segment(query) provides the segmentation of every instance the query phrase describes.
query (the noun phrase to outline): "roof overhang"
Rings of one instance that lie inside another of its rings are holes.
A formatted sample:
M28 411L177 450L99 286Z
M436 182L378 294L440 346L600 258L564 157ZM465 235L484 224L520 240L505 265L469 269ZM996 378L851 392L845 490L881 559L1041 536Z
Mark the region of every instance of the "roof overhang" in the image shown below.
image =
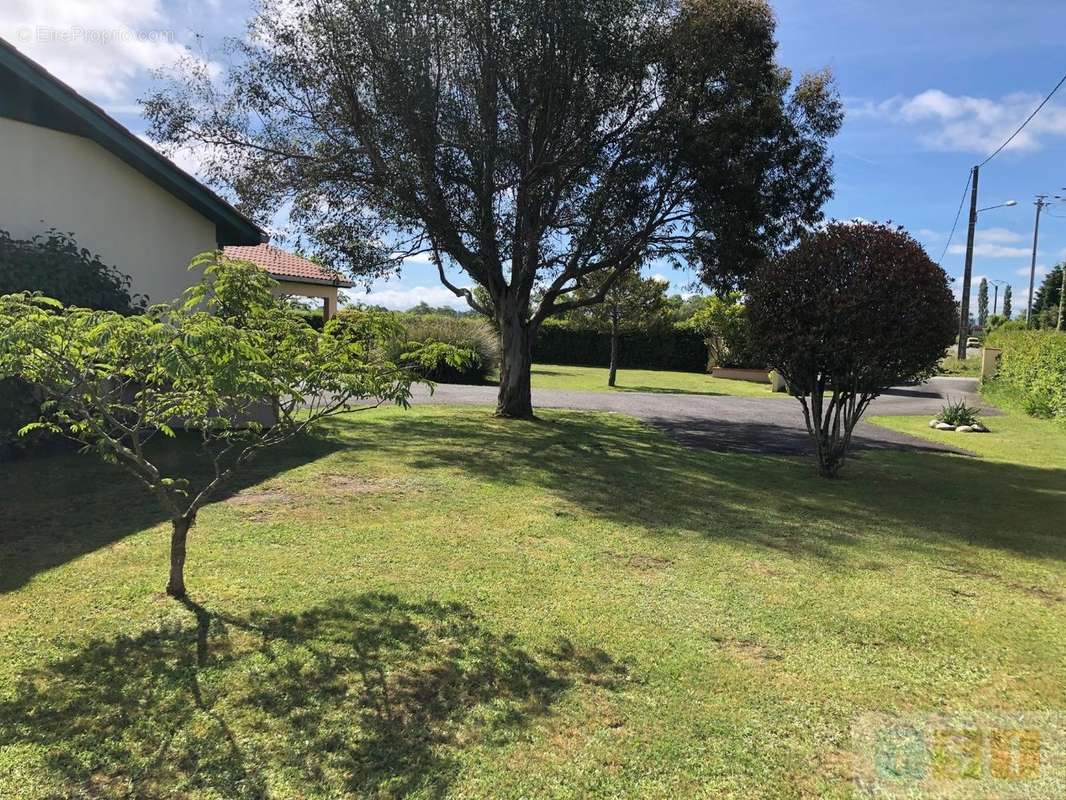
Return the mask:
M0 38L0 116L89 138L214 223L218 245L254 245L268 240L265 232L226 201L112 118L98 106L86 99Z
M333 280L288 275L272 272L268 272L271 278L281 283L301 283L317 285L332 286L340 288L352 288L355 283L340 278Z

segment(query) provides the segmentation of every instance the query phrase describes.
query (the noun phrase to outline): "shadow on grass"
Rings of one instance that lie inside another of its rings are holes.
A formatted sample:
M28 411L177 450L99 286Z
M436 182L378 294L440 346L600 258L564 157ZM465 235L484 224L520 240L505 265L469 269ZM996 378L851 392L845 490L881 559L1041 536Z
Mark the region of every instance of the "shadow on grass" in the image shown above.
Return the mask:
M635 420L603 414L552 411L537 423L496 419L479 410L461 414L426 409L417 414L398 415L381 426L348 429L341 435L360 444L336 456L354 467L363 451L372 449L414 469L456 468L487 484L537 487L598 517L645 527L652 536L685 533L737 540L748 546L843 562L849 549L865 547L873 531L901 550L952 558L958 541L1040 557L1066 559L1066 542L1060 523L1066 515L1066 471L1033 468L938 452L931 444L927 452L856 452L837 481L819 478L812 458L698 451L678 445ZM733 423L735 438L749 435L748 424Z
M0 745L37 745L49 775L73 795L99 797L185 796L195 792L230 798L265 798L276 781L278 796L443 796L460 769L459 749L504 744L536 718L547 713L563 692L581 682L609 691L625 680L628 669L600 650L579 650L563 639L550 652L527 653L512 636L486 630L466 605L407 600L377 592L318 606L297 614L229 616L187 601L193 624L173 624L129 638L95 640L75 653L23 677L13 696L0 702Z
M93 454L66 453L7 465L0 472L0 594L19 588L36 575L169 519L156 500L134 476L117 466L104 463ZM325 457L339 446L336 441L306 436L263 453L235 475L212 502L292 468ZM179 437L177 441L164 440L155 454L163 472L191 478L194 486L209 480L208 462L198 457L193 437Z

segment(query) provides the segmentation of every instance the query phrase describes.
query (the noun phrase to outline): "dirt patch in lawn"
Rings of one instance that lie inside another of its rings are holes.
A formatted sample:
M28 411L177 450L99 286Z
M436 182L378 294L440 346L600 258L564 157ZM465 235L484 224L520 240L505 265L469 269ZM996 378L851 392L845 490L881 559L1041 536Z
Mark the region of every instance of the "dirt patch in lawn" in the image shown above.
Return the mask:
M643 572L651 572L665 569L673 565L673 560L668 558L644 553L622 554L607 551L603 555L614 561L621 561L631 568Z
M245 489L224 498L223 502L228 505L239 508L256 508L268 505L295 504L301 499L299 495L281 487L257 486Z
M962 578L988 580L1007 588L1050 603L1061 603L1066 601L1066 597L1061 594L1034 584L1028 584L1006 580L998 573L973 568L965 566L949 566L941 566L940 569ZM977 597L973 593L957 589L949 589L954 595L968 597Z
M398 479L376 479L352 474L332 473L320 475L320 485L329 492L339 495L356 495L389 492L397 492L408 491L413 488L409 482Z

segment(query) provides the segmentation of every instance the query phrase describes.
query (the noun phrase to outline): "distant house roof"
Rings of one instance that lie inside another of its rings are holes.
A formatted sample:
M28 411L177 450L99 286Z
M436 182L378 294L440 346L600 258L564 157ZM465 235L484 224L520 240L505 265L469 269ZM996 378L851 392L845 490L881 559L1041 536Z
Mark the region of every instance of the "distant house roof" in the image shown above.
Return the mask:
M218 244L250 245L265 241L267 237L259 227L220 197L100 109L0 37L0 116L35 125L85 137L92 140L214 223Z
M297 255L266 244L252 246L228 246L224 248L224 254L229 257L252 262L267 272L276 279L284 281L296 281L350 288L354 284L336 273L321 265Z

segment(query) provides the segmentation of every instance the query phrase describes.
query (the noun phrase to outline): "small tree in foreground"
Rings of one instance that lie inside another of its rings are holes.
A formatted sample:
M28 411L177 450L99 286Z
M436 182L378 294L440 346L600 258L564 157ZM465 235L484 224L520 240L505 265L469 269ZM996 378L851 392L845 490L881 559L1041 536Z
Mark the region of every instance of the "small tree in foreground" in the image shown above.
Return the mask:
M763 352L767 363L785 377L790 393L801 402L808 431L815 441L821 474L833 478L844 463L852 432L871 400L892 385L930 377L953 339L957 311L947 275L908 233L885 225L832 223L823 230L807 235L790 253L760 269L750 287L748 308L755 345Z
M46 428L66 436L133 473L154 494L172 522L168 594L181 599L186 593L184 574L187 537L200 509L255 453L298 436L327 417L389 403L407 404L413 375L387 356L389 342L398 332L393 316L374 312L339 314L318 333L271 295L272 280L254 265L207 253L192 262L204 268L204 278L177 303L152 307L145 315L125 316L115 312L64 306L54 299L25 294L0 296L0 376L17 375L42 387L48 399L41 420L22 429ZM197 487L187 478L163 473L147 446L159 436L171 437L179 424L197 435L211 475ZM439 346L411 355L420 360L452 357L446 347ZM265 410L275 418L272 425L261 422Z

